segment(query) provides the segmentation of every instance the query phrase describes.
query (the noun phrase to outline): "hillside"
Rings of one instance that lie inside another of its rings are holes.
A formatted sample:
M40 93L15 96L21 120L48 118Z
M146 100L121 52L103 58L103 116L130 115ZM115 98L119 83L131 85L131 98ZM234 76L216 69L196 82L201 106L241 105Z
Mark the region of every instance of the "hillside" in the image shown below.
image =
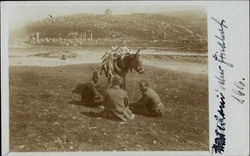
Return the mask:
M95 45L98 46L120 44L124 44L133 46L156 47L162 47L184 51L186 50L191 51L196 51L207 52L207 29L206 14L199 12L194 12L190 11L188 12L171 13L159 14L140 14L118 15L109 16L90 14L76 14L68 16L50 17L46 19L27 25L22 31L26 33L27 40L32 44L38 44L74 46L91 46ZM39 41L38 41L37 33L39 33Z

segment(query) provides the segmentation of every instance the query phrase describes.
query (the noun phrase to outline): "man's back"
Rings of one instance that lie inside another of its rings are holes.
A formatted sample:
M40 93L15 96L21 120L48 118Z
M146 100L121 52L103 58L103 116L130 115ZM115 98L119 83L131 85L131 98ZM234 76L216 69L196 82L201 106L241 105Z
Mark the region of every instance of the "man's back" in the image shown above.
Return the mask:
M114 115L120 119L125 121L129 119L131 119L132 113L128 108L129 101L128 97L127 92L121 89L117 86L115 86L107 90L106 94L104 98L104 103L105 111L110 112Z
M91 105L95 106L95 98L102 100L102 96L99 92L101 91L99 86L93 82L91 82L93 81L82 84L77 85L76 89L72 91L74 92L72 93L80 94L81 96L81 102L85 104L86 105ZM98 103L97 105L99 105Z
M163 115L165 110L164 106L161 102L161 100L159 96L153 89L149 88L143 93L143 98L145 98L145 104L148 110L149 115L154 116L161 116Z
M158 104L161 103L161 100L159 96L153 89L149 88L148 87L147 92L146 90L143 94L148 98L147 106L148 105L150 106L153 107Z
M124 109L126 104L127 106L128 104L128 99L127 92L119 88L115 87L108 89L105 96L105 103L106 107L111 109L115 109L119 110L120 109Z

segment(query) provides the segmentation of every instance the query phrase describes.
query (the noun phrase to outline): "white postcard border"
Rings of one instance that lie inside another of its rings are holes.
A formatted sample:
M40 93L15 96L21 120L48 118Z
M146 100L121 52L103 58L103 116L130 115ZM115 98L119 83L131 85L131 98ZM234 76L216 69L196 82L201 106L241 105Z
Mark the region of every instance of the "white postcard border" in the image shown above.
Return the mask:
M103 155L139 155L150 155L154 154L161 155L212 155L212 146L216 137L214 133L216 123L214 117L218 110L218 99L216 99L216 92L214 91L217 87L216 81L214 78L217 73L217 70L215 70L218 66L212 55L218 47L214 35L218 34L217 25L211 19L212 16L218 19L224 19L229 28L227 31L227 36L228 54L227 52L228 61L234 65L233 69L225 67L226 85L227 90L225 94L226 100L225 110L226 118L226 138L227 136L224 155L249 155L249 14L249 1L222 2L208 1L204 2L198 1L179 1L175 2L169 1L127 1L129 2L123 1L117 2L113 1L105 2L111 5L136 5L144 5L148 6L153 5L175 5L190 6L195 5L207 8L208 17L208 43L209 75L209 145L209 151L193 152L189 151L175 152L168 151L164 152L88 152L76 152L42 153L17 153L13 152L9 153L9 133L8 129L9 123L9 115L8 80L8 15L8 7L16 5L64 5L77 5L81 4L90 5L102 5L103 2L99 1L85 2L68 2L66 1L62 2L1 2L1 62L1 86L2 92L1 96L2 124L2 151L3 155L83 155L94 155L98 154ZM232 97L232 84L243 77L246 79L245 98L246 103L239 105Z

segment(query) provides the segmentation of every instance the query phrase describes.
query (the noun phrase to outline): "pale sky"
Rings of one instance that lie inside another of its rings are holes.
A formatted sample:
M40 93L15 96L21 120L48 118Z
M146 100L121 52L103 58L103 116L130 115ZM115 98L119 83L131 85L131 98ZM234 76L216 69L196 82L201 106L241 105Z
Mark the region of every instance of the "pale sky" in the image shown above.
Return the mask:
M152 13L167 12L184 10L197 9L205 9L198 5L190 5L190 3L183 4L177 2L177 4L162 2L145 2L141 1L134 2L130 1L128 2L122 1L116 2L112 1L104 2L98 1L86 2L74 2L66 1L64 2L27 2L17 3L19 2L6 3L8 7L7 6L8 14L8 20L10 25L10 29L15 29L25 25L30 22L47 18L50 15L54 16L69 15L79 13L102 14L104 14L105 9L110 8L112 11L113 15L123 14L140 13Z

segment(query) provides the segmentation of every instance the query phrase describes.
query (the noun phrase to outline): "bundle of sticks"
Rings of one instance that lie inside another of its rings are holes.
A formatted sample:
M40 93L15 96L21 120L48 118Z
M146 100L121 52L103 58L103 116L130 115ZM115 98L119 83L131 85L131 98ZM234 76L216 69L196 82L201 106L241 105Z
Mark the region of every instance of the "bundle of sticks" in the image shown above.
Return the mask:
M120 57L123 58L123 57L132 53L132 50L129 48L125 46L123 47L118 47L114 46L113 48L112 46L112 50L107 51L102 58L102 66L104 70L105 71L110 72L114 70L114 65L113 61L118 58ZM110 73L108 73L112 75L114 74Z
M119 57L126 56L124 55L131 54L132 52L132 50L130 48L126 47L118 47L114 46L116 47L112 47L112 50L107 51L102 58L102 62L105 62L107 58L110 58L115 59Z

